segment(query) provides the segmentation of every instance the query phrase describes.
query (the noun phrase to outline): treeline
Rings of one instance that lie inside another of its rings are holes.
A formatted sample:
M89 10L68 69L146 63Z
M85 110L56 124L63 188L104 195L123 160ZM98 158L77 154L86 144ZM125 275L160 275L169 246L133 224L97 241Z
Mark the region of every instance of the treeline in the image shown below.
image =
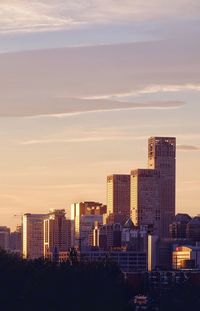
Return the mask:
M168 291L161 293L159 311L190 311L199 311L200 309L200 285L198 281L198 283L194 283L189 280L189 281L184 284L174 286Z
M198 273L188 272L186 277L184 272L180 272L178 279L179 278L177 283L172 282L165 285L163 284L159 287L155 288L150 284L146 288L146 294L155 302L156 310L159 311L200 311L200 277Z
M155 309L150 307L149 310L166 311L200 311L200 282L198 278L185 281L178 285L172 285L169 289L152 290L151 286L147 286L145 279L138 282L138 279L134 278L129 283L125 279L118 266L110 262L94 263L84 263L76 260L76 256L72 255L69 261L59 265L52 262L42 260L26 261L13 254L0 250L0 310L5 311L12 311L16 310L27 311L118 311L130 311L135 309L130 304L131 298L138 294L143 294L147 295L155 301Z
M110 310L121 311L130 310L129 301L131 294L130 289L126 283L123 275L117 266L108 262L104 263L83 263L71 261L58 265L54 263L42 260L26 261L12 254L8 254L1 250L0 253L0 310L4 311L6 310L47 311L105 311Z

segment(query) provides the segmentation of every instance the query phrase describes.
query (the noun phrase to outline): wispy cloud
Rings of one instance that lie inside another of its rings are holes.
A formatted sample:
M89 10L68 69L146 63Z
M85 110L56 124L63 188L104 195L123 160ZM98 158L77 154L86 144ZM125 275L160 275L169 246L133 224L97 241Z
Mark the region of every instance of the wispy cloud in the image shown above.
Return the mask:
M5 105L0 105L0 116L3 117L69 117L79 115L92 113L111 112L116 111L135 110L139 110L143 109L147 110L152 109L173 109L180 108L186 103L179 101L165 101L141 103L131 103L119 101L105 100L94 100L59 98L50 98L43 101L34 99L32 104L22 103L16 100Z
M178 43L174 41L164 42L156 42L136 44L123 44L106 46L78 48L68 48L9 54L0 54L0 61L1 74L0 79L0 116L29 116L36 115L70 113L97 110L93 107L98 105L100 110L113 109L112 104L118 102L127 102L114 107L115 108L132 108L126 104L136 101L132 97L149 93L171 92L187 90L196 91L200 90L199 72L200 68L199 61L200 45L194 40L189 43L182 40ZM70 112L69 106L78 107ZM81 105L88 109L78 109ZM170 49L170 53L166 52Z
M30 145L49 144L54 144L73 143L81 143L96 142L115 141L129 141L141 139L144 139L144 137L140 137L132 135L132 136L125 135L121 135L115 134L117 135L97 136L84 137L72 138L63 139L61 138L54 138L40 139L21 141L20 144L23 145Z
M173 1L173 6L171 3L164 0L152 0L148 3L144 0L125 0L121 1L111 0L85 0L77 1L51 0L29 1L27 4L27 0L1 0L0 7L0 33L12 32L43 31L55 29L68 29L79 25L103 23L119 22L131 20L138 20L140 21L172 17L176 16L178 18L189 18L199 16L199 0L177 0ZM181 12L182 12L181 16L176 12Z
M194 84L196 83L191 84L187 83L189 84L183 84L165 85L151 85L143 89L138 91L139 94L152 93L170 92L175 92L191 90L192 91L200 91L200 84L198 83Z
M121 99L121 98L125 99L125 98L137 96L141 94L146 94L163 93L178 92L191 90L192 91L200 91L200 84L198 83L191 84L187 83L189 84L172 84L164 85L166 84L161 85L161 84L150 85L146 87L140 88L127 92L121 93L117 93L101 95L86 96L82 98L85 99L94 100L101 99Z
M63 5L63 1L54 1L55 3L48 2L44 0L38 1L31 1L27 6L27 2L23 0L19 0L13 1L14 0L7 1L2 0L0 4L0 33L34 32L52 30L75 27L76 25L81 23L78 19L76 20L68 14L62 14Z

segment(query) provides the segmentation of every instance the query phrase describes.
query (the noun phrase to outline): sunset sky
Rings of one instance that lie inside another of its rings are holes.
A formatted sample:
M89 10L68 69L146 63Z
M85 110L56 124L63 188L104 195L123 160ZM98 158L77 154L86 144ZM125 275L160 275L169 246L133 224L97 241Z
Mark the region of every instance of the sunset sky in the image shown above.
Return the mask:
M20 215L26 212L47 212L51 208L69 208L70 204L77 201L92 200L106 202L106 175L114 173L129 173L131 169L147 167L147 140L149 136L177 136L177 212L186 212L192 215L200 213L200 0L148 0L44 0L40 1L14 0L0 0L0 133L1 141L0 164L0 225L15 226L20 220Z

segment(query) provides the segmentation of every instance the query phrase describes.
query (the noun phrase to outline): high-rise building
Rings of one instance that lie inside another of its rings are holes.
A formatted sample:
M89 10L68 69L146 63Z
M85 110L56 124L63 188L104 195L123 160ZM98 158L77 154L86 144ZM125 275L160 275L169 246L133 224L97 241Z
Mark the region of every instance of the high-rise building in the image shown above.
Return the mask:
M44 221L44 254L45 258L50 257L52 257L52 254L58 254L62 252L68 251L71 245L71 241L69 239L69 222L67 222L65 215L65 211L66 210L63 209L59 210L51 210Z
M172 222L174 218L175 214L176 184L176 138L172 137L150 137L148 143L148 165L149 169L154 169L160 172L161 182L161 236L165 237L169 237L169 226Z
M113 220L111 221L114 223L120 223L123 225L127 220L130 216L130 175L118 174L112 174L114 175L107 176L107 213L108 217Z
M83 202L75 203L71 204L71 214L72 232L72 238L73 242L71 243L77 248L81 247L80 246L81 240L82 239L81 234L81 220L82 216L96 216L105 215L107 210L106 206L99 202L90 201L87 201ZM94 217L93 218L94 221L99 220Z
M147 169L139 169L131 171L131 218L135 226L141 226L145 225L152 229L155 234L159 234L160 230L160 174L157 170Z
M9 250L10 248L10 228L9 228L5 226L0 226L0 248L5 250Z
M34 259L44 257L44 219L48 216L45 214L32 214L28 213L23 215L23 222L22 226L23 230L23 257L26 259Z

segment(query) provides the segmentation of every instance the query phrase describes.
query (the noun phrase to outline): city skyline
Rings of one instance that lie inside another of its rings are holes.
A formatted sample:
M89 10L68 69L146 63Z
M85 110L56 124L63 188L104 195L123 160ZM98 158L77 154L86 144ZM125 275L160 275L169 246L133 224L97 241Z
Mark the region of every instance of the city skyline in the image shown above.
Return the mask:
M13 223L13 225L8 222L9 223L2 223L2 225L6 225L5 224L9 226L14 230L17 224L18 225L19 225L21 220L20 219L22 216L22 214L30 213L34 212L34 209L25 209L20 215L16 209L16 214L11 215L15 218L15 221ZM71 200L69 206L64 203L63 205L61 204L58 208L62 209L63 208L66 210L68 218L69 216L70 218L70 205L72 204ZM74 200L74 202L76 202L81 201L79 202L87 201L87 200L91 201L96 199L96 197L92 197L89 195L85 200L85 196L83 192L83 194L82 199L78 200ZM198 214L198 209L196 214L194 210L194 214L192 211L190 213L189 209L184 210L184 211L180 209L180 210L176 208L176 213L181 212L185 212L190 214L194 216L194 215ZM103 184L105 192L105 196L103 200L101 201L106 203L106 176L104 176L104 184ZM41 206L43 207L38 209L38 213L44 213L47 209L45 206ZM137 168L135 166L135 170L138 169L140 169L145 166L144 165ZM129 173L125 176L127 176L131 174L131 170L129 168L129 172L126 173ZM119 176L123 176L125 172L121 172ZM113 176L116 175L116 172L112 172L113 174ZM53 206L49 206L49 209L53 208L51 207ZM148 154L148 150L147 150L146 154L147 155ZM77 191L79 192L78 189L77 187Z
M152 0L147 6L146 1L111 1L86 0L73 2L60 0L48 1L44 0L32 1L28 7L24 0L3 0L0 4L0 130L1 140L0 169L0 207L1 225L9 225L14 229L15 225L20 222L20 215L28 212L43 213L52 208L69 209L71 203L92 200L106 203L106 176L113 174L129 174L131 170L148 166L146 159L147 154L146 141L149 136L177 137L177 211L194 215L199 214L200 188L199 162L200 148L199 106L200 94L199 62L200 46L199 40L200 18L199 2L186 0L182 1L177 0L170 4L163 0Z
M176 197L176 152L176 137L156 137L149 137L147 141L148 144L147 147L148 162L147 165L149 168L135 168L135 170L130 170L128 174L113 174L107 176L107 188L106 192L107 192L106 196L105 201L101 201L107 203L107 217L111 213L112 216L112 211L109 209L119 208L121 215L121 209L125 209L127 210L124 216L125 216L124 221L128 217L132 217L133 220L138 216L133 216L131 210L128 212L127 208L132 209L131 205L136 207L136 203L135 200L137 197L136 193L137 191L133 193L133 189L135 188L134 181L132 187L130 184L132 179L134 175L140 174L140 172L145 174L144 176L145 178L146 174L152 177L154 176L155 172L160 175L159 168L157 172L154 168L156 164L154 163L158 162L158 168L160 165L161 171L164 164L164 169L163 173L167 176L167 179L170 178L170 183L172 187L172 192L173 194L171 198L172 202L169 206L170 210L172 207L172 214L169 221L165 224L167 225L166 230L173 219L175 214L179 212L173 202ZM71 219L71 212L70 207L64 208L62 206L61 210L66 210L67 214L67 219ZM125 183L122 187L120 182L118 186L118 180L126 178L126 186L129 190L129 194L125 187ZM168 208L166 204L169 199L169 195L168 191L166 192L167 198L167 202L165 199L163 202L166 206L164 209L168 215ZM160 185L156 181L155 185L155 189L156 193L160 191L159 189ZM159 201L161 200L157 198L149 196L149 200L150 198L149 204L151 205L150 201L155 199ZM71 207L78 204L83 204L76 201L74 204L70 203ZM15 214L14 217L20 217L22 220L22 214ZM123 206L123 200L127 202L128 205ZM25 211L24 214L31 213L31 215L33 211ZM158 143L158 150L154 149ZM93 204L93 200L91 200L88 202ZM116 196L117 202L113 201ZM114 182L111 187L110 182ZM138 224L137 220L133 223ZM169 145L166 150L166 144ZM170 168L169 172L168 172L168 165ZM132 195L132 204L130 201ZM162 159L162 155L164 155L163 161ZM81 202L88 201L83 200L79 202ZM18 225L20 224L20 220L17 224ZM116 221L119 222L118 217ZM11 228L15 230L15 227ZM127 194L130 198L128 199ZM128 203L127 199L129 200L129 204ZM121 218L122 223L124 222ZM172 174L168 176L169 173ZM191 212L190 214L194 216ZM163 220L166 218L164 216ZM113 196L113 199L110 197ZM175 180L172 182L173 179ZM41 210L44 211L44 209Z

